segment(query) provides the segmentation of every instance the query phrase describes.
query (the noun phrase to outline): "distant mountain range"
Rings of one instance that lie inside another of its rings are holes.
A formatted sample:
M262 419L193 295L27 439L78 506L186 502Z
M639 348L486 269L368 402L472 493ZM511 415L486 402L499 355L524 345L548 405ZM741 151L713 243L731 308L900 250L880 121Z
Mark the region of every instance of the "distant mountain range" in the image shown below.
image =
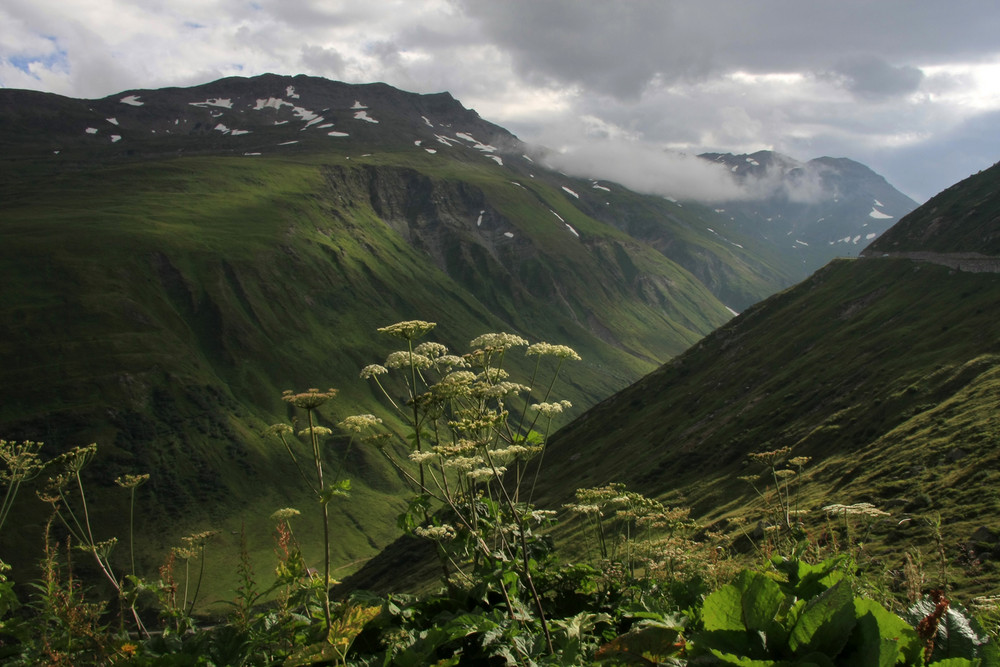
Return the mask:
M904 203L873 185L857 196L849 186L860 165L835 161L818 172L840 193L821 210L872 208L866 216L825 223L826 236L792 212L805 204L776 191L770 200L711 206L634 193L616 184L571 178L533 161L525 144L445 94L416 96L382 84L350 85L315 78L268 76L225 79L194 88L126 91L100 100L79 100L28 91L0 91L0 436L46 441L50 454L95 440L102 449L90 474L109 510L95 514L110 531L121 503L112 482L121 473L150 472L144 532L156 536L144 557L149 568L178 534L209 523L233 531L243 519L303 500L279 451L260 435L268 424L287 418L281 390L334 385L342 392L323 419L382 410L357 371L390 351L373 330L397 320L436 320L443 341L458 350L483 331L502 330L571 345L584 357L566 392L579 411L629 385L757 301L794 283L851 243L831 244L823 239L880 233L879 225L903 213ZM373 452L348 451L334 439L329 462L354 479L357 501L344 509L337 557L346 564L368 556L391 539L404 490L402 479ZM43 512L33 500L25 506L18 544L28 545ZM251 536L268 552L269 535ZM792 168L779 181L800 179ZM868 171L864 183L881 181Z

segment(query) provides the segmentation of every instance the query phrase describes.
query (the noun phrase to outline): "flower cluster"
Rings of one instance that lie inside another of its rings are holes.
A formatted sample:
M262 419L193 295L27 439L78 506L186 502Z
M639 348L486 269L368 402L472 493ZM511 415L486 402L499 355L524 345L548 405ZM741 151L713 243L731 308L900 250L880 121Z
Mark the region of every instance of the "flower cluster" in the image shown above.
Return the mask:
M291 390L284 390L282 397L283 400L297 407L308 410L314 410L336 396L338 390L331 388L323 392L315 388L311 388L303 392L295 393Z
M427 333L435 327L436 323L417 320L399 322L385 327L378 328L377 331L399 339L408 340L412 340L420 337Z

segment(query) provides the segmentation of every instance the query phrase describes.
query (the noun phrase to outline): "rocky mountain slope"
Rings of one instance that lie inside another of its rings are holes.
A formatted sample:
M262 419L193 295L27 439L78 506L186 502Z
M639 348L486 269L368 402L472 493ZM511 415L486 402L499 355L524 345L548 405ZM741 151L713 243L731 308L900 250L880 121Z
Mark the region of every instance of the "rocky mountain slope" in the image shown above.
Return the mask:
M746 234L771 243L785 251L798 253L806 275L833 258L855 256L917 206L916 202L901 193L868 167L849 159L824 157L802 162L773 151L760 151L749 155L711 153L700 155L704 159L725 165L752 199L718 203L716 212L730 217L732 224Z

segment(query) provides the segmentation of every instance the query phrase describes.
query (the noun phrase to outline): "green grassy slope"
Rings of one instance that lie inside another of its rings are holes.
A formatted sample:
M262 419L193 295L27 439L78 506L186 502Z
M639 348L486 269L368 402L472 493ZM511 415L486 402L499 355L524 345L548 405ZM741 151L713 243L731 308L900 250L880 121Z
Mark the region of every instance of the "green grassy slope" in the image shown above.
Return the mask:
M574 345L584 357L565 393L581 410L680 352L731 315L699 281L656 251L584 215L544 183L512 184L506 174L472 164L385 153L365 158L331 155L257 159L202 157L46 173L40 168L3 182L0 227L0 430L5 438L43 440L50 455L95 440L101 449L90 473L99 534L122 536L126 495L112 483L122 473L149 472L152 480L138 492L143 565L152 569L181 534L210 527L221 528L219 549L226 553L213 580L228 585L241 521L250 526L254 548L264 556L272 550L265 517L280 506L311 507L282 451L259 435L268 424L288 418L281 390L336 386L342 393L325 411L329 420L381 409L357 371L394 349L374 329L401 319L436 320L441 341L461 351L470 339L486 331L503 330ZM355 563L391 539L404 490L400 479L374 451L345 451L346 441L335 438L329 447L330 466L355 480L355 499L338 514L337 564ZM5 540L5 559L23 564L37 553L45 507L25 495L20 523ZM482 229L475 225L476 211L489 211ZM311 519L304 519L301 536L308 539ZM577 229L573 235L553 212Z
M995 494L1000 437L1000 417L996 411L1000 372L1000 323L993 309L1000 295L1000 275L959 273L944 267L887 259L834 262L801 284L758 305L704 339L685 354L596 407L554 436L549 452L543 503L556 505L569 499L574 489L620 480L639 491L690 506L705 523L749 511L758 505L755 493L739 477L750 471L746 454L790 446L794 455L814 457L802 500L819 522L821 505L871 502L894 513L894 523L908 516L940 514L949 550L968 541L979 525L997 529L1000 497ZM899 566L905 546L928 546L927 522L912 521L891 532L896 544L887 566ZM988 564L977 588L998 579Z

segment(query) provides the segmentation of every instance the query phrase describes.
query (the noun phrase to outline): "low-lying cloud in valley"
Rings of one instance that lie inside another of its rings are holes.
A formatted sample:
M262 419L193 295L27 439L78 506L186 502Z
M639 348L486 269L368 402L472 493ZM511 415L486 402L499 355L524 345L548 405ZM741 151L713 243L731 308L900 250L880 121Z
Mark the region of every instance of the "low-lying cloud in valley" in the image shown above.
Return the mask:
M572 176L616 182L634 191L682 200L691 200L709 203L729 201L761 200L779 196L798 203L815 202L835 196L822 183L821 167L799 163L781 156L762 170L756 169L751 173L737 177L728 165L692 155L623 140L606 139L563 147L558 150L539 150L546 165Z

